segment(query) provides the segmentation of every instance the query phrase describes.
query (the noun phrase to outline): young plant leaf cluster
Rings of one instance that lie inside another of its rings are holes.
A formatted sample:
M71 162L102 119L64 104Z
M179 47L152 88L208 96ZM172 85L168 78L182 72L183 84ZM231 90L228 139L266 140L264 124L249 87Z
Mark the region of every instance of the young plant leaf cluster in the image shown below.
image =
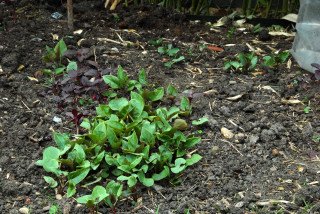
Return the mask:
M153 89L149 87L144 69L140 71L138 80L130 80L126 72L120 66L116 75L105 75L102 80L113 89L108 103L97 106L96 111L96 116L90 119L84 119L80 125L84 132L71 138L69 134L61 133L54 133L53 136L56 146L50 146L44 150L42 159L37 161L37 165L42 166L45 171L54 175L44 177L45 181L53 188L57 187L62 193L66 188L68 197L75 196L83 186L92 189L89 194L78 197L76 202L85 204L89 207L95 207L102 202L113 208L120 198L133 194L141 185L149 187L158 181L163 180L182 173L185 169L201 160L201 156L195 153L189 154L190 150L202 140L198 137L187 135L181 131L190 127L183 118L190 115L192 111L191 105L188 98L182 98L179 106L161 107L161 101L165 99L176 99L177 91L171 84L166 90L162 87ZM203 118L193 122L193 125L200 125L208 121ZM128 96L121 96L118 92L125 91Z
M52 95L53 100L57 102L59 108L63 108L68 104L73 104L73 112L68 112L75 119L75 111L78 111L76 107L78 106L90 105L97 101L100 103L106 100L106 98L102 93L109 87L103 82L102 76L114 72L112 69L101 69L98 64L94 61L88 59L93 56L89 48L82 48L78 50L68 50L63 40L60 40L56 45L54 49L47 48L47 53L43 58L45 62L49 62L56 68L53 72L49 69L44 69L44 73L51 74L49 89L45 95ZM62 64L62 63L66 58L70 63L66 66ZM82 113L76 113L76 115L80 115ZM79 64L79 69L77 64Z
M178 51L179 53L180 49L175 47L175 49L172 44L168 44L166 48L165 46L158 47L158 53L162 54L160 55L165 55L169 57L170 59L170 60L164 63L165 67L170 68L176 63L183 61L186 58L183 56L178 56Z
M71 71L79 69L77 67L77 63L74 61L68 61L67 67L62 63L62 59L64 55L67 50L67 46L62 38L56 45L54 48L49 48L51 47L46 46L46 53L43 57L43 61L51 65L52 69L44 69L44 72L48 74L52 74L57 75L64 74L62 73Z
M243 71L245 72L254 70L256 68L258 60L258 58L253 52L249 53L240 53L236 56L237 60L235 61L230 61L225 63L224 65L224 69L226 70L230 70L230 69Z
M225 62L224 66L224 70L235 70L247 72L252 71L257 67L259 58L253 53L255 52L252 52L248 53L240 53L236 56L237 60L235 61L231 61ZM262 65L267 67L269 68L273 68L278 65L286 62L290 55L291 54L287 51L282 51L284 52L279 52L275 54L264 56Z
M285 63L289 57L290 56L290 52L288 51L282 51L284 52L279 52L275 54L268 55L263 57L263 65L269 67L273 68L274 67L278 65L278 64Z

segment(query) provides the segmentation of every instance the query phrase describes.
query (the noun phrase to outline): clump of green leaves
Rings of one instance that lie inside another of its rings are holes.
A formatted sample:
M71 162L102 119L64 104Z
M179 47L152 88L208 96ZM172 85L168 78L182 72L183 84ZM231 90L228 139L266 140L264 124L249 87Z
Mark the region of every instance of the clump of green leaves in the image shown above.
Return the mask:
M286 62L290 55L290 52L288 51L283 51L271 55L265 56L263 58L263 65L267 66L268 67L274 67L279 64L284 63Z
M148 44L156 47L162 46L163 42L163 39L161 38L157 38L159 39L152 39L148 41Z
M61 193L67 189L67 197L73 197L82 186L90 189L87 195L80 195L76 202L85 204L93 210L101 203L114 207L121 198L135 193L136 189L142 186L152 187L155 182L166 179L181 173L188 167L201 160L201 155L188 152L202 140L198 137L191 135L187 135L182 131L190 129L190 125L184 118L192 113L192 108L188 99L183 97L180 102L180 106L161 107L161 101L165 99L176 99L177 91L171 84L165 91L163 87L151 88L147 82L145 70L140 70L138 80L130 80L126 72L119 66L117 76L109 75L103 77L104 81L112 88L113 95L107 104L102 104L96 107L96 116L92 118L83 120L80 126L84 129L82 134L72 137L65 133L52 133L56 145L45 148L42 160L37 161L37 165L42 166L46 172L50 173L54 176L44 176L45 181L53 188L58 187ZM200 125L208 121L203 118L191 124Z
M62 63L62 59L64 55L64 54L67 50L67 46L62 38L56 45L54 48L49 48L51 47L46 46L46 53L42 58L44 62L49 64L52 69L44 69L44 73L47 74L53 74L57 75L74 70L77 70L77 63L73 61L68 61L68 65L66 66Z
M236 27L230 27L227 32L227 36L228 40L231 40L234 36L236 32Z
M163 64L168 68L171 68L173 65L174 64L182 61L186 58L183 56L178 56L178 51L179 53L180 49L176 47L172 47L174 46L172 44L168 44L167 47L163 46L159 47L158 49L158 53L162 54L160 55L165 55L169 57L171 59Z
M252 32L255 34L257 34L261 32L263 28L262 28L260 24L256 24L258 25L254 25L252 29Z
M237 60L235 61L229 61L224 64L224 69L227 70L231 70L229 69L243 71L245 72L254 70L256 68L258 60L258 57L253 53L255 52L252 52L248 53L239 53L236 57Z

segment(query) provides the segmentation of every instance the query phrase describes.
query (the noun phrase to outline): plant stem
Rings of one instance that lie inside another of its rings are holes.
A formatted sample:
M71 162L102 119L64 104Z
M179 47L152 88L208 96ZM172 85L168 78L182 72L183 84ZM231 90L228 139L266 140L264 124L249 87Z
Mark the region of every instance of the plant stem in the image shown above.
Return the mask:
M288 3L289 5L288 1L290 0L283 0L282 5L282 14L283 16L287 14L288 10Z
M74 27L74 22L73 7L73 0L67 0L67 6L68 22L68 27L70 31L73 31Z

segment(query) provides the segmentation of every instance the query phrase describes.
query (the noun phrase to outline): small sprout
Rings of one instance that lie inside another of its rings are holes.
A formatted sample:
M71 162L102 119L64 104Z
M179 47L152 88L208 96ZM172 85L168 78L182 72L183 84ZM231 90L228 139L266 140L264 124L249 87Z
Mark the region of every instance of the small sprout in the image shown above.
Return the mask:
M311 108L308 106L306 106L304 109L304 113L308 114L309 112L310 114Z
M290 52L288 51L284 51L276 54L268 55L263 57L263 65L271 68L276 66L282 63L285 63L289 57L290 56Z
M262 30L262 28L260 24L258 24L254 26L252 30L253 33L256 34L261 32Z
M255 53L252 52L250 53L245 54L243 53L239 53L236 57L238 61L230 61L225 63L224 66L224 70L231 70L229 69L244 71L251 71L255 69L257 65L258 59L258 57L253 54Z
M185 60L185 57L183 56L177 56L177 53L181 50L178 48L174 48L172 44L168 44L168 46L166 47L164 46L158 47L158 53L160 53L162 55L167 55L170 59L170 60L164 63L165 67L170 68L175 64L184 60Z
M193 125L197 126L202 125L208 122L208 118L204 117L202 118L201 118L197 120L192 121L192 125Z

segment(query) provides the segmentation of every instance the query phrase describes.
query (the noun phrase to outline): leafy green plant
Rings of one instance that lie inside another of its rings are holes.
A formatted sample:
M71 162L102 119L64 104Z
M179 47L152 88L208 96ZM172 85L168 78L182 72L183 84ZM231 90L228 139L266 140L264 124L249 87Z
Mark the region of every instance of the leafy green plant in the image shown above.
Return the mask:
M312 138L313 141L317 143L319 143L320 141L320 135L314 135Z
M57 75L74 70L77 70L77 63L73 61L68 61L68 65L66 66L62 64L62 59L64 55L64 54L67 50L67 46L62 38L56 45L54 48L49 48L51 47L46 46L46 53L43 57L43 61L51 65L52 69L45 69L42 71L46 74L50 74L50 75L54 74Z
M305 106L303 110L304 112L305 113L307 114L310 113L311 109L311 107L310 106L306 106L306 108Z
M286 62L290 55L290 52L288 51L283 51L278 53L266 56L263 57L263 65L267 66L268 67L274 67L279 64L284 63Z
M260 24L256 24L258 25L253 26L252 31L254 34L257 34L262 31L262 28Z
M178 48L174 48L172 44L168 44L166 48L165 46L158 47L158 53L163 54L161 55L166 55L171 59L163 64L170 69L173 65L174 64L182 61L186 58L183 56L177 56L177 53L181 50Z
M225 63L224 65L224 69L227 70L233 69L234 70L247 71L251 71L255 69L257 65L258 59L258 57L252 52L250 53L240 53L236 56L237 60L238 61L230 61Z
M236 31L236 27L230 27L227 32L227 36L228 40L231 40L234 36Z
M107 104L100 104L96 109L96 116L92 118L85 118L81 123L82 133L70 138L70 134L54 132L52 136L57 146L49 146L44 150L42 159L37 161L37 165L42 166L45 171L54 175L43 177L52 189L57 187L60 194L66 191L67 197L71 197L78 193L80 188L85 187L90 189L89 194L78 197L76 202L86 204L94 212L99 204L103 203L113 208L121 198L137 193L136 190L142 186L151 187L156 182L182 173L185 169L201 160L201 156L188 151L200 142L201 138L191 135L186 135L182 130L187 130L189 126L184 118L192 113L192 108L189 100L183 96L180 102L180 106L173 106L169 107L161 106L161 101L167 97L171 99L176 98L177 90L172 86L168 86L166 91L161 87L153 89L147 82L145 70L139 71L138 80L130 80L123 68L119 66L117 76L109 75L103 77L104 81L108 84L115 94ZM195 125L203 124L206 119L200 119Z
M53 205L51 205L49 209L49 214L58 214L60 209L59 210L59 206L55 204Z
M163 42L163 39L161 38L157 38L159 39L153 39L148 41L148 44L156 47L162 46Z

